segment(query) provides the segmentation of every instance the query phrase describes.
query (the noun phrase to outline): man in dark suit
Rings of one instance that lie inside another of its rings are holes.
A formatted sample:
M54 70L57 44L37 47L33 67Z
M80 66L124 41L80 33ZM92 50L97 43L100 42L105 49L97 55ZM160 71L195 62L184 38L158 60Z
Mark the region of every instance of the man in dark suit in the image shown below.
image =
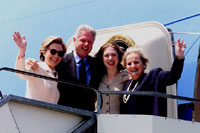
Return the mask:
M57 65L56 70L58 72L59 78L60 79L80 84L94 88L97 88L100 80L96 74L97 70L96 70L94 58L88 55L92 49L95 39L96 35L96 31L91 27L87 25L80 25L75 32L74 37L73 35L73 40L75 48L71 53L67 54L65 54L61 62ZM58 104L72 107L91 111L94 111L95 107L94 105L95 101L95 92L91 89L74 85L66 84L62 83L58 83L58 88L60 92L60 98ZM84 67L85 79L82 79L81 72L82 71L83 71L81 67L83 61Z

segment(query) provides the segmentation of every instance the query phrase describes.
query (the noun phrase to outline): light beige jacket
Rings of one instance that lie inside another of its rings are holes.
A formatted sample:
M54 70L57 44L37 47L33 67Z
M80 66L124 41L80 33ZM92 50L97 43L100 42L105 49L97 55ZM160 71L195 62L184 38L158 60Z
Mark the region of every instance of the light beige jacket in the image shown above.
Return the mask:
M26 97L29 98L46 102L57 104L60 95L57 87L57 82L43 79L30 76L19 74L17 74L19 77L25 80L27 80L26 87ZM29 72L46 76L56 78L58 78L58 76L54 76L52 71L45 62L38 62L39 66L37 70L38 71L34 71L27 66L25 68L25 57L21 58L17 58L16 61L15 67L16 69L24 71Z
M124 86L124 85L127 81L129 79L129 75L128 72L124 71L121 71L121 72L117 74L117 75L114 79L111 84L109 84L106 76L107 75L103 76L103 77L98 89L100 90L107 91L119 91L123 90ZM102 107L100 111L100 113L107 114L119 114L120 112L120 99L121 95L113 95L103 94L102 97Z

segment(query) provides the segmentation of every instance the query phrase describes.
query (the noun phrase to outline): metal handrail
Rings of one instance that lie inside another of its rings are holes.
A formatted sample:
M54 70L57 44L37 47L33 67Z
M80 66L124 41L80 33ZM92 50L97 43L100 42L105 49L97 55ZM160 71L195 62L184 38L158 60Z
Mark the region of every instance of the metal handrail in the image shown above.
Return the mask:
M187 101L194 102L200 102L200 99L192 98L181 96L174 95L170 94L162 93L150 91L136 91L132 92L122 91L98 91L98 102L97 109L97 113L100 113L100 109L102 104L101 95L104 94L113 94L120 95L125 94L144 96L154 96L164 98L169 98L174 99Z
M97 90L91 87L87 86L83 84L78 83L66 80L59 79L46 76L42 75L29 72L24 71L11 68L7 67L2 67L4 68L0 68L0 71L2 71L2 70L11 72L18 73L25 75L31 76L44 79L53 81L69 85L74 85L72 86L80 87L93 90L97 95Z
M200 99L192 98L181 96L174 95L163 93L148 91L136 91L132 92L122 91L98 91L94 88L86 86L87 85L80 84L73 82L65 80L58 79L41 75L33 73L27 72L20 70L15 69L6 67L2 67L4 68L0 68L0 71L5 70L3 71L8 71L22 74L30 76L34 76L35 77L40 78L57 82L66 84L75 86L84 88L93 90L96 93L97 97L98 104L97 107L97 113L101 112L100 111L100 109L102 102L101 95L104 94L114 94L118 95L125 94L135 95L148 96L155 96L165 98L169 98L174 99L187 101L194 102L200 102Z

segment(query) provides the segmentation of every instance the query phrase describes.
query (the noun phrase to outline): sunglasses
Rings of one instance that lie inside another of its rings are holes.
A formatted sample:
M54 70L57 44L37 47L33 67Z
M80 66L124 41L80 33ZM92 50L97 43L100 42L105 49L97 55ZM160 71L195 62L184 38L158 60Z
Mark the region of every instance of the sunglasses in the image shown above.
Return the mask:
M63 57L64 56L64 52L62 51L58 51L55 49L50 49L50 51L51 55L55 55L56 53L59 57Z

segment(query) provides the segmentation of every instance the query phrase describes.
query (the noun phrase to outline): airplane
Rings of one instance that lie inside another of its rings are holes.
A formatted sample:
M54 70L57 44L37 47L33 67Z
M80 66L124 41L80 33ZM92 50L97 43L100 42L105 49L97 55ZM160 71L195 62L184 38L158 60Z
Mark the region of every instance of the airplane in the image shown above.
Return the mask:
M14 95L2 96L0 102L0 111L1 121L0 128L2 132L30 132L28 133L37 132L47 133L80 132L84 132L97 122L97 132L108 133L112 132L119 133L124 132L159 133L177 132L188 133L186 132L197 133L200 129L199 117L200 113L199 107L200 97L199 93L200 89L199 77L200 75L199 69L200 69L199 57L198 60L198 65L196 73L196 79L195 98L182 97L177 95L177 84L167 87L167 94L163 96L158 94L157 96L167 98L167 117L163 117L150 115L134 115L112 114L102 114L99 112L101 102L99 102L97 113L70 107L47 103ZM167 28L161 23L154 21L147 21L149 22L144 22L133 24L107 28L97 30L97 34L93 49L90 54L93 56L105 42L114 42L125 50L127 47L138 47L142 49L145 55L149 58L150 62L147 68L147 72L153 68L160 67L166 70L170 69L173 61L175 50L172 44L174 43L172 30ZM183 115L181 118L178 114L183 112L184 108L180 111L177 101L178 99L190 101L189 105L190 107L192 102L192 111L187 112L193 120L186 119ZM0 71L8 71L21 73L42 78L47 78L49 77L42 77L39 75L35 75L27 73L10 68L0 68ZM67 52L71 52L74 48L72 37L67 41ZM99 96L105 92L97 91ZM59 81L50 77L49 80ZM157 94L146 94L149 95L154 96Z

